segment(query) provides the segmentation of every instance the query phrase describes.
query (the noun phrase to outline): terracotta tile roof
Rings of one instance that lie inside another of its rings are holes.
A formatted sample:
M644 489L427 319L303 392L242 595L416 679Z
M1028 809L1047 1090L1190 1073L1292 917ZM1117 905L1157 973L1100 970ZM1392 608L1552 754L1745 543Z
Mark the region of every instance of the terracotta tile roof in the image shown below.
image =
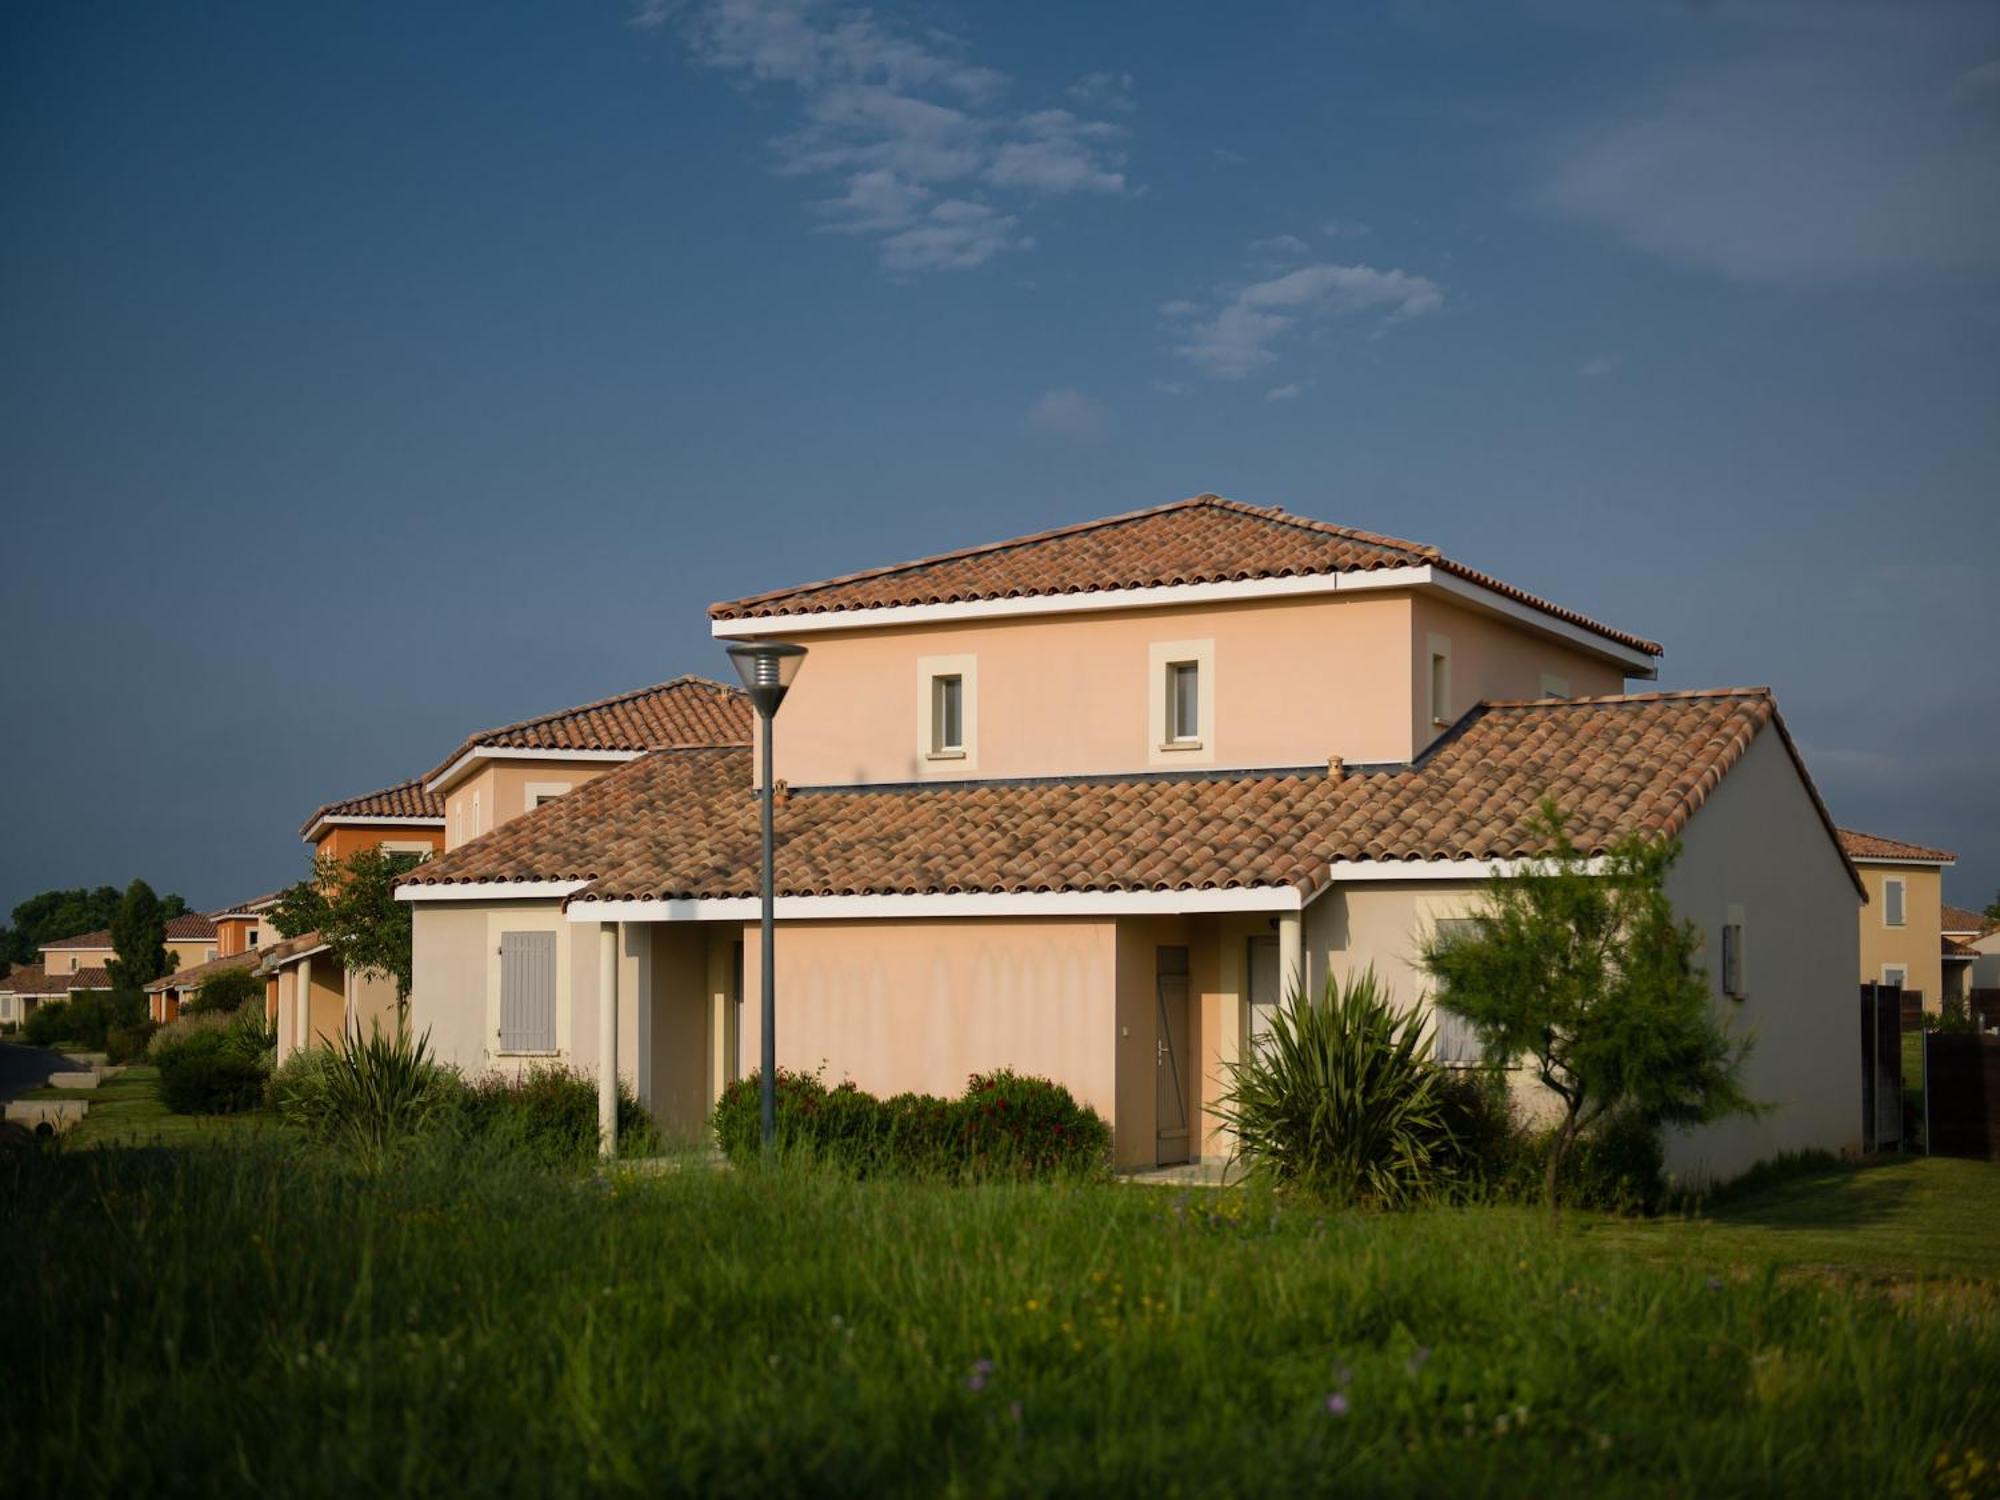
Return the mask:
M60 980L51 979L40 965L15 965L5 977L0 977L0 993L39 998L66 993L68 976L62 976Z
M1946 903L1941 906L1941 930L1946 933L1967 933L1980 934L1993 924L1980 912Z
M208 979L222 972L254 966L259 961L261 950L252 951L221 957L178 970L146 985L144 991L151 993L172 989L181 990L198 987Z
M670 748L750 745L754 711L742 689L690 674L657 685L472 734L422 780L430 784L468 752L478 748L557 750L571 749L639 752Z
M110 933L105 929L39 944L42 949L112 949L113 945Z
M1951 852L1843 828L1838 831L1843 849L1855 861L1882 860L1953 863L1957 856Z
M323 949L326 945L318 931L311 931L262 948L257 951L259 973L269 974L291 961Z
M1460 577L1637 651L1659 656L1659 644L1616 630L1442 556L1435 547L1204 494L1179 502L716 604L709 611L717 620L1213 582L1350 572L1427 565Z
M209 914L212 920L218 921L229 918L247 918L254 919L260 916L281 899L285 892L281 890L264 894L217 910Z
M1525 825L1544 793L1564 804L1578 845L1598 853L1628 832L1673 837L1764 726L1785 730L1765 689L1480 705L1415 766L1330 778L1323 769L1063 779L792 793L778 808L779 890L786 895L1204 889L1273 885L1316 889L1332 860L1506 859L1539 852ZM590 882L576 899L737 897L756 893L758 838L747 751L651 754L415 870L405 884L566 880Z
M1969 944L1947 936L1941 936L1941 958L1975 960L1983 955Z
M90 990L103 990L112 988L112 981L107 969L102 967L85 967L71 974L55 976L71 992Z
M206 914L186 913L168 920L166 924L166 938L175 941L199 941L213 938L215 934L213 919ZM46 949L114 949L114 944L109 929L104 929L38 945Z
M312 831L325 820L376 818L421 819L442 826L445 819L445 803L441 796L425 791L422 779L414 779L363 795L324 804L316 810L301 828L301 838L310 838Z

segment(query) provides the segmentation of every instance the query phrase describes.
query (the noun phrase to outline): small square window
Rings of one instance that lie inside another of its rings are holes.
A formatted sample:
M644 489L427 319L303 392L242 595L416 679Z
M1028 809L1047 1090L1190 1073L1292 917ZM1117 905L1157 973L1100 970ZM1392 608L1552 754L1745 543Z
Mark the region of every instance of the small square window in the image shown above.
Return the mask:
M932 678L931 747L934 754L962 753L964 749L964 680L962 674L940 674Z
M1167 714L1166 739L1173 743L1199 742L1200 737L1200 698L1199 665L1194 662L1174 662L1167 666Z

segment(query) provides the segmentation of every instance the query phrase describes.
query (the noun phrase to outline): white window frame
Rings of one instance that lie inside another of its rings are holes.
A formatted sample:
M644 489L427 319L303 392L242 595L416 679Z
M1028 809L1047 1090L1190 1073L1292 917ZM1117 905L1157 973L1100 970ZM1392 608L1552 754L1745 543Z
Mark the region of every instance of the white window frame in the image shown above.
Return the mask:
M1149 645L1146 738L1149 765L1212 764L1216 758L1216 703L1219 684L1213 637L1191 640L1154 642ZM1191 665L1196 671L1197 725L1195 736L1176 738L1172 694L1175 678L1173 669Z
M978 771L979 717L978 663L976 655L964 653L918 657L916 663L916 723L915 764L920 776L960 778ZM956 677L959 683L959 745L943 745L935 718L940 696L937 679Z
M1909 987L1909 969L1907 964L1894 963L1882 965L1880 983L1886 986L1893 985L1900 989ZM1892 973L1899 977L1891 979Z
M1426 638L1424 685L1428 725L1434 730L1448 727L1453 720L1451 709L1453 697L1452 680L1451 643L1449 637L1431 631Z
M523 813L532 812L545 801L553 800L573 790L572 781L530 781L524 784L523 797Z
M932 701L930 756L941 758L954 757L962 758L964 754L964 677L955 673L937 673L930 677Z
M1907 881L1904 877L1891 876L1884 879L1882 921L1885 928L1906 928L1907 924L1909 895ZM1895 903L1896 917L1892 921L1890 892L1893 887L1896 893Z

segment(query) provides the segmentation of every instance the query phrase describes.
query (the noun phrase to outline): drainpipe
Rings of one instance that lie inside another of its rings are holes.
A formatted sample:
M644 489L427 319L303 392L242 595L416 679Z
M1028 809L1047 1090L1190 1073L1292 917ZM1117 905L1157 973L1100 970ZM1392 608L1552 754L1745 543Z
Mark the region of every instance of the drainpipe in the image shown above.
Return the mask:
M598 1088L600 1155L609 1160L616 1155L617 1126L618 950L619 926L615 923L602 923L599 929L599 1075Z

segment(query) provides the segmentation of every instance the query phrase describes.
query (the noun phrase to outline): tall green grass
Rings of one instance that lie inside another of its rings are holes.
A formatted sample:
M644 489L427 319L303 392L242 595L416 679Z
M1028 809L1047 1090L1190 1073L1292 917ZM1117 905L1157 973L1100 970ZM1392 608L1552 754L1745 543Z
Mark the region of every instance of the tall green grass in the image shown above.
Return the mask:
M873 1183L800 1172L684 1170L607 1179L530 1170L472 1145L370 1176L280 1151L28 1153L0 1161L0 1322L12 1353L0 1424L0 1474L17 1494L1247 1494L1919 1494L1939 1455L1997 1446L2000 1332L1990 1291L1904 1294L1608 1255L1525 1210L1323 1215L1253 1191L1183 1194L1113 1185Z

